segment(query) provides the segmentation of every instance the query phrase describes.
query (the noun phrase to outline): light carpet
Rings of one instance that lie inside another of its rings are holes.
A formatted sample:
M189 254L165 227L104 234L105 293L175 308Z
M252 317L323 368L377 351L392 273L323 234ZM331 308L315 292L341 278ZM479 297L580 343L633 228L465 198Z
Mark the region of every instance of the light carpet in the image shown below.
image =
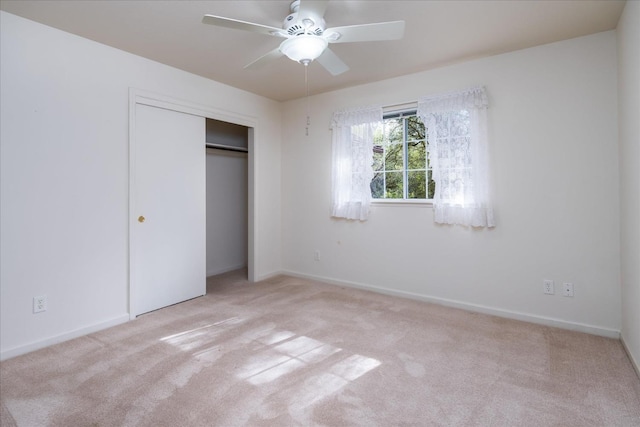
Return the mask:
M144 315L137 320L0 363L1 426L443 426L640 426L640 382L619 341L591 335L521 322L420 302L284 276L253 284L246 282L246 271L236 271L208 279L208 295Z

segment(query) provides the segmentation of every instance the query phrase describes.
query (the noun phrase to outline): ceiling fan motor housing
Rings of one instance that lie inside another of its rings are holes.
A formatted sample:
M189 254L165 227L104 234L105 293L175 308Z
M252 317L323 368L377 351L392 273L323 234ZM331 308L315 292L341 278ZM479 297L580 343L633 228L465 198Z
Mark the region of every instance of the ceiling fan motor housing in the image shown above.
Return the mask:
M291 5L291 12L285 19L283 23L283 28L289 36L298 36L303 34L307 34L321 36L326 28L326 24L324 18L320 16L307 16L303 17L299 16L299 0L296 0Z

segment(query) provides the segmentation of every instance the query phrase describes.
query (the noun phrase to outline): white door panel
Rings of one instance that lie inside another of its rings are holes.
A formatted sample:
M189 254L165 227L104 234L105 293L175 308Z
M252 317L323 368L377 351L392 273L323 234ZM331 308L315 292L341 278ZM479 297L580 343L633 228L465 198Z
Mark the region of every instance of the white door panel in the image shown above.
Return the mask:
M135 137L132 149L133 173L132 222L131 287L131 311L134 316L206 294L206 249L205 138L205 118L141 104L135 104Z

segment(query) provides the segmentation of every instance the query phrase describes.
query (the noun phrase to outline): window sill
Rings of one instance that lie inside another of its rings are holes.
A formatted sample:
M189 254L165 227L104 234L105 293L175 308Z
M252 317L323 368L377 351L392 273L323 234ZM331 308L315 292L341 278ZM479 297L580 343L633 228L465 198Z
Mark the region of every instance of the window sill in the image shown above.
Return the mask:
M404 206L427 207L432 207L433 205L432 200L421 200L399 199L372 199L372 206Z

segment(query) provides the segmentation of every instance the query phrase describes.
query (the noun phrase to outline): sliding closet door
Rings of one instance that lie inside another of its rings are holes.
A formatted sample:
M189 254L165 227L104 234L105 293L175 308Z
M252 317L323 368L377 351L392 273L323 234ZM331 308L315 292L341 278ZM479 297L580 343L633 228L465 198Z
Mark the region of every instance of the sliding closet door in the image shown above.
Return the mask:
M131 150L132 175L131 268L131 314L134 316L206 294L206 222L205 207L206 203L205 182L205 118L141 104L135 104L135 127Z

